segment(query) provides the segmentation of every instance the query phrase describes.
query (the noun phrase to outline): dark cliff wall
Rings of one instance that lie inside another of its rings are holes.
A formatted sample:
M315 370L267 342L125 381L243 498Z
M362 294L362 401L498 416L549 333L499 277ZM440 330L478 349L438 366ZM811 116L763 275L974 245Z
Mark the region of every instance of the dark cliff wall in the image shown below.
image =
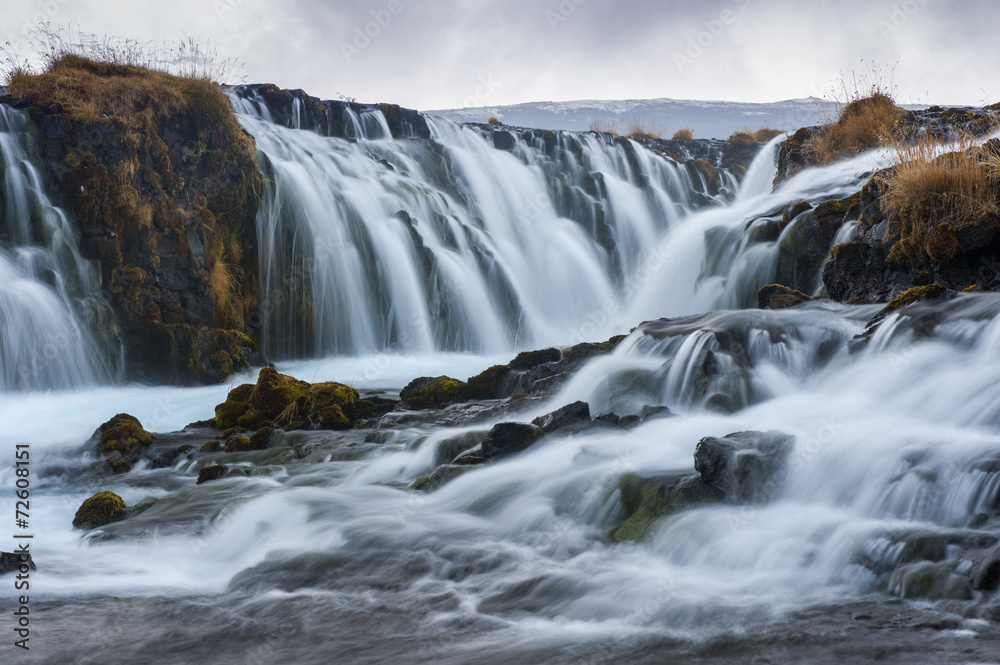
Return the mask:
M257 302L257 261L255 217L264 182L257 168L254 141L239 125L226 97L216 85L128 66L110 65L69 56L55 62L45 74L12 80L3 102L28 110L38 129L37 143L48 188L55 203L65 209L78 231L82 253L100 264L103 294L118 316L131 380L186 384L223 381L234 369L263 362L246 332L245 319Z

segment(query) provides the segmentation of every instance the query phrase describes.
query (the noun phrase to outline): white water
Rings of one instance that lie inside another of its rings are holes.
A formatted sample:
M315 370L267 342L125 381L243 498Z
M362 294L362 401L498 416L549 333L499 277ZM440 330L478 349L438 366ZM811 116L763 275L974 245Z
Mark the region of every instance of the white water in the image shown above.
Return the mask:
M647 326L626 339L612 354L589 361L559 393L521 420L583 398L594 412L636 413L644 405L668 405L678 417L650 421L634 429L548 437L520 455L475 469L430 494L411 493L404 485L434 468L439 445L486 430L491 423L459 428L409 426L355 457L341 455L331 434L331 453L303 465L278 461L263 475L194 485L196 468L140 469L102 484L134 504L148 495L162 498L152 522L136 518L136 532L108 541L89 541L69 528L74 510L97 487L73 482L91 460L79 447L94 428L118 410L136 414L149 429L167 432L209 415L230 386L189 389L119 388L11 395L0 407L3 442L32 441L37 452L37 597L62 600L106 596L222 596L217 602L243 618L230 599L246 592L265 616L289 598L332 610L331 632L353 607L379 614L392 607L415 619L422 635L452 634L456 626L473 626L469 650L650 635L689 639L744 632L817 604L902 592L880 587L858 556L898 557L892 534L960 528L982 512L995 533L1000 512L1000 475L975 466L1000 455L1000 297L973 293L942 307L932 336L914 334L908 316L890 315L864 351L849 355L846 345L879 308L816 304L785 311L740 310L759 286L775 281L780 240L751 243L747 223L801 200L836 199L862 186L864 174L888 159L877 153L801 174L771 193L763 173L773 169L773 145L751 168L746 190L727 206L691 212L665 184L642 192L625 177L607 176L628 166L618 149L582 138L606 185L614 241L605 246L576 221L542 209L528 232L508 218L518 205L558 188L551 173L563 173L567 196L593 204L572 185L581 179L566 151L560 168L536 147L519 144L514 155L494 151L474 132L449 125L434 129L457 185L452 193L421 147L371 136L374 119L365 140L339 141L277 128L244 115L279 180L261 231L275 284L280 224L298 225L293 260L308 266L317 303L315 349L355 353L278 365L304 380L339 379L366 388L398 388L413 376L447 374L463 378L511 356L510 349L536 340L568 343L663 316L700 315ZM700 507L666 518L643 544L613 544L603 536L622 516L615 484L622 473L691 472L694 446L704 436L773 428L797 437L787 480L769 505ZM421 273L416 242L394 214L403 202L435 268ZM427 279L452 298L433 312ZM10 492L14 479L9 467L0 473L1 491ZM497 258L490 272L475 261L481 251ZM292 340L271 340L292 355ZM441 347L481 353L436 354Z
M519 137L512 152L498 151L477 131L442 120L430 121L433 141L391 140L381 114L375 110L353 120L358 139L326 138L312 132L286 129L270 123L263 103L234 98L244 126L253 134L274 181L258 221L265 292L265 349L277 357L369 353L392 349L413 354L437 350L495 353L561 342L593 313L621 298L628 278L640 267L655 239L695 207L693 187L688 171L631 143L613 142L608 135L558 133L556 147L548 155L540 138L529 144ZM303 317L289 288L309 304Z

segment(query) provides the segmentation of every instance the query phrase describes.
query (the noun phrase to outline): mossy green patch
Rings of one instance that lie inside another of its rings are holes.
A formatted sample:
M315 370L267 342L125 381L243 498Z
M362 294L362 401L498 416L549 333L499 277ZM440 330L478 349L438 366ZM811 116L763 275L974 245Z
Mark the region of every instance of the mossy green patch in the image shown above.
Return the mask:
M98 492L85 500L77 511L72 522L73 527L87 530L97 528L120 519L125 516L126 504L120 496L113 492L105 490Z

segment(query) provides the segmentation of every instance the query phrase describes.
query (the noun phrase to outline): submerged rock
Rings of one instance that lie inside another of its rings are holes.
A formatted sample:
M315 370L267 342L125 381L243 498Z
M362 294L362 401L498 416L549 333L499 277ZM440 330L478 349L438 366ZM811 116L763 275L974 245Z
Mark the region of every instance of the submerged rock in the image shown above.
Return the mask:
M736 432L720 438L706 437L699 441L695 453L695 474L676 474L652 477L644 477L634 474L625 474L618 481L619 496L628 517L609 533L617 541L644 539L659 518L696 505L722 502L736 504L764 502L772 497L780 486L788 455L795 438L777 431L767 432Z
M749 431L733 433L721 438L706 437L699 441L695 451L695 468L703 482L717 489L731 502L740 503L768 501L778 489L788 456L793 448L794 437L776 431L762 432Z
M98 492L85 500L75 514L72 524L76 528L89 530L100 527L123 518L126 514L126 504L120 496L113 492L105 490Z
M411 486L413 490L428 492L432 491L438 488L457 477L475 468L470 465L446 464L437 468L432 472L416 479Z

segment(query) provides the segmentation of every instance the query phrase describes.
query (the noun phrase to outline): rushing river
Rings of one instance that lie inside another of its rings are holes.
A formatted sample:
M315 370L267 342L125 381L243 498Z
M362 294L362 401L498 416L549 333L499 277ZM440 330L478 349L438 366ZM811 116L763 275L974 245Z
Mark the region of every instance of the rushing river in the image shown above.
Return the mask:
M463 380L527 347L601 340L650 319L609 354L589 361L552 398L514 416L525 421L579 399L595 413L637 414L643 406L668 405L678 417L650 420L630 430L599 429L547 437L520 454L472 470L430 493L413 492L409 483L434 468L445 445L488 431L491 421L458 427L415 421L372 437L369 431L290 433L266 451L216 455L223 463L253 463L257 473L195 485L198 462L135 470L96 483L86 439L118 411L134 414L151 431L168 434L209 416L234 384L183 389L117 384L113 343L85 337L73 300L89 295L84 277L77 293L51 285L13 251L0 253L0 271L18 271L20 283L45 294L32 309L4 295L20 287L0 283L5 347L30 345L41 315L67 320L77 365L58 362L33 381L0 383L0 449L11 458L15 443L31 443L33 484L32 650L12 662L90 663L337 663L904 662L997 662L1000 603L995 590L933 599L907 597L914 575L962 576L963 552L953 546L928 568L899 568L888 582L875 569L900 564L899 534L1000 534L1000 294L967 294L944 305L889 315L864 347L848 345L881 307L812 302L787 311L754 310L756 289L782 277L781 245L794 223L777 240L755 241L754 227L792 202L838 198L856 190L889 157L878 152L803 173L771 192L778 138L751 165L743 185L706 202L686 172L651 154L628 160L623 147L593 134L551 156L522 141L510 154L495 150L474 130L436 121L433 167L425 143L389 139L378 118L357 118L358 139L333 139L269 124L264 108L245 102L242 116L276 177L258 228L266 248L264 283L277 284L286 258L312 271L317 359L278 361L278 370L308 381L336 380L392 395L414 377L446 374ZM795 437L787 478L766 505L694 507L663 519L642 543L613 543L607 532L624 517L616 482L626 472L653 475L690 472L698 440L744 430L779 430ZM150 496L158 501L139 516L86 535L70 527L76 507L97 489L113 489L131 506ZM302 338L293 331L268 341L277 357L294 358ZM279 253L280 227L296 224L302 245ZM0 492L14 494L14 468L3 460ZM6 639L13 590L0 591ZM706 378L698 372L710 356L715 370Z

